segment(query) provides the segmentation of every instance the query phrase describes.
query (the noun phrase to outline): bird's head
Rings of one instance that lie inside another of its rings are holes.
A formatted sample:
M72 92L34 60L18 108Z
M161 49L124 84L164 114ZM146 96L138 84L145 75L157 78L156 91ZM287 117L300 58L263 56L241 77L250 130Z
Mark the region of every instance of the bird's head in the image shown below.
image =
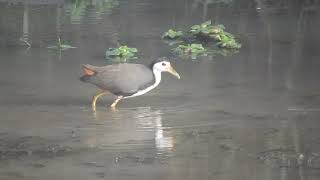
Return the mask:
M156 70L162 72L167 72L175 76L179 79L180 79L180 76L173 67L172 67L170 62L166 59L164 59L162 58L157 61L152 63L151 66L153 70Z

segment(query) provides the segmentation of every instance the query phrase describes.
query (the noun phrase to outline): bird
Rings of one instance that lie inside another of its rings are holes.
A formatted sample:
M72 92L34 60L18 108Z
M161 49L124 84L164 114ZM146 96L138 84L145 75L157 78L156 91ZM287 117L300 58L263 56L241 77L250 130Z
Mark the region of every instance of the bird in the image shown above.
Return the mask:
M82 64L83 75L79 78L82 82L89 83L96 86L101 90L93 96L91 106L93 111L96 112L96 102L101 96L111 94L115 95L117 97L110 106L113 109L115 109L120 100L134 97L142 95L150 91L159 85L161 81L161 72L167 72L171 74L180 79L180 75L172 66L168 59L161 58L157 60L152 61L150 65L139 64L129 63L124 63L114 64L103 66L95 66L87 64Z

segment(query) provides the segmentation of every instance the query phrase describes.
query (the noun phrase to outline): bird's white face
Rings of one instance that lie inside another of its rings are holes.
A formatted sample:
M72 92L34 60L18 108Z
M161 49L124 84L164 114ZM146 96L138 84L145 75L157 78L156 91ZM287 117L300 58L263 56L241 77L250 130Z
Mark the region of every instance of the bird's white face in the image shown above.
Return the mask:
M166 61L161 61L156 63L155 62L154 67L155 69L161 71L161 72L166 71L168 70L166 69L170 66L171 66L170 62Z
M153 67L154 70L157 70L161 72L168 72L175 76L179 79L180 79L180 76L176 71L171 65L169 61L162 61L155 63Z

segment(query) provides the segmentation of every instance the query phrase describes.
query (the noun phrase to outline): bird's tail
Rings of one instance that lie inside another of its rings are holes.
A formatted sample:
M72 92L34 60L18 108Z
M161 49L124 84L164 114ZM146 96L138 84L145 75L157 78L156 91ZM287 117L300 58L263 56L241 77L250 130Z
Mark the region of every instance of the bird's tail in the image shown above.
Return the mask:
M95 75L97 73L88 65L82 65L82 69L84 73L84 75L80 77L80 81L85 82L89 82L91 78L91 76Z

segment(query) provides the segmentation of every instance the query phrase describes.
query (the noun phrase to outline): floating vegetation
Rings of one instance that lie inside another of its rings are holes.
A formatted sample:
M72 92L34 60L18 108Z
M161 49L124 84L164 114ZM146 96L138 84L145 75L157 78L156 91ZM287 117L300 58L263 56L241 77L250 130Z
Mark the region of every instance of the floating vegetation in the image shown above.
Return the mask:
M174 52L182 56L188 56L192 58L190 59L195 59L200 55L206 56L207 54L206 55L207 50L201 45L203 44L188 44L186 45L179 45L178 47L174 48Z
M222 48L235 49L239 49L241 48L241 44L238 42L237 42L235 38L232 34L225 31L225 26L221 24L217 25L211 25L211 21L207 21L199 25L195 25L191 27L191 33L197 36L214 39L215 41L219 41L215 44L219 47Z
M225 28L224 25L221 24L217 25L211 25L211 21L207 21L199 25L196 25L192 26L190 32L194 35L208 37L213 37L218 33L223 32Z
M162 38L165 39L175 39L180 38L183 34L183 32L181 31L177 31L170 29L162 35Z
M225 31L225 26L221 24L213 25L210 20L197 25L193 25L188 33L184 33L181 31L177 31L170 29L162 35L162 39L169 45L171 46L179 44L176 48L173 48L174 52L180 55L190 57L193 59L197 58L197 56L201 55L205 56L210 55L216 55L229 56L238 53L241 47L241 43L236 40L235 36L230 33ZM206 45L207 49L203 46Z
M239 49L241 48L241 44L235 40L234 36L231 34L223 31L219 33L214 37L220 42L216 43L219 47L223 48L232 49Z
M62 51L70 49L77 48L77 47L72 46L68 44L63 44L61 41L60 36L58 39L58 43L55 45L49 46L46 48L58 50L62 50Z
M106 52L106 58L118 61L124 61L124 62L129 58L136 58L135 55L138 51L137 48L132 48L125 45L117 48L109 48Z

